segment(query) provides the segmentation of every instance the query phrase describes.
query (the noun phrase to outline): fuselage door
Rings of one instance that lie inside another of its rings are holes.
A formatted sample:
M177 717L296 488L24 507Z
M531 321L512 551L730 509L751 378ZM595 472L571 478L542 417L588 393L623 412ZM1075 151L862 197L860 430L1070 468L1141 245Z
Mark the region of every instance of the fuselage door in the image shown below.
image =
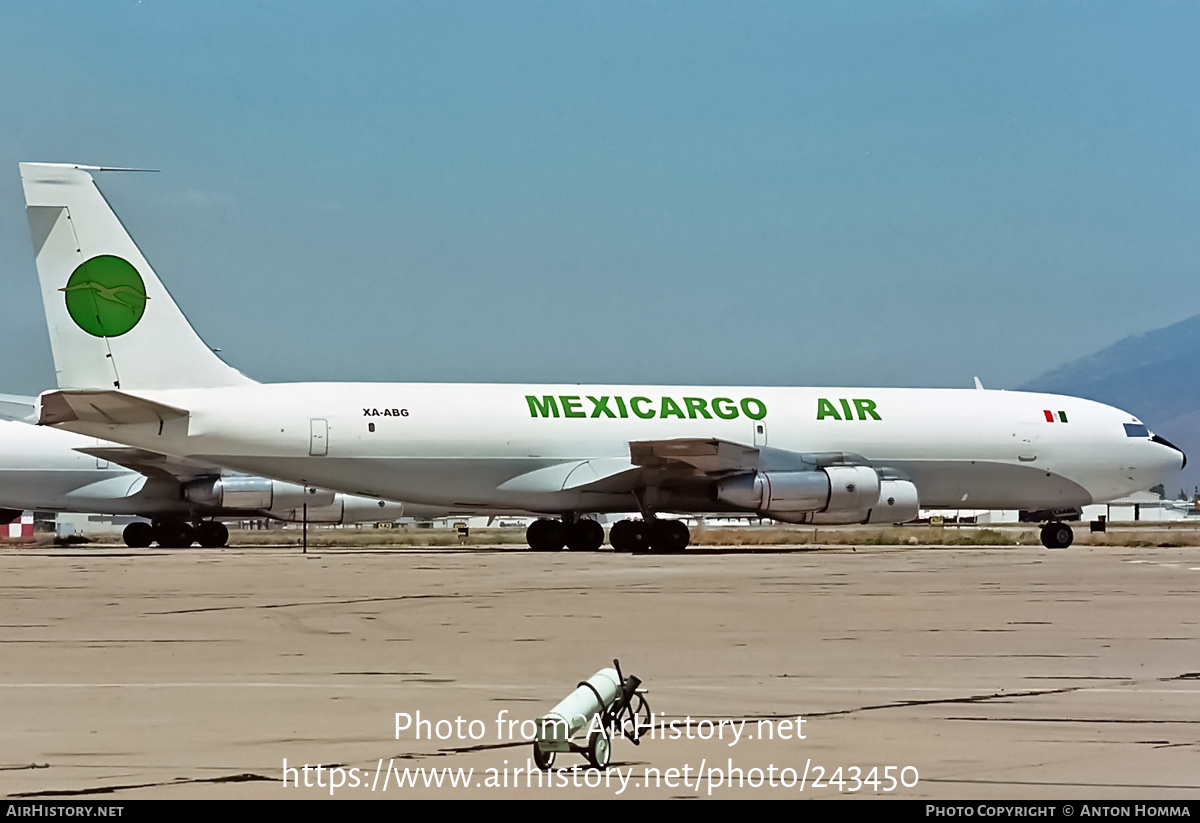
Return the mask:
M328 452L328 423L326 419L310 419L310 456L325 456Z
M766 425L764 420L753 421L754 429L754 446L759 447L767 446L767 436Z
M1046 429L1047 423L1059 423L1057 416L1054 412L1042 412L1047 420L1035 422L1021 421L1016 424L1013 436L1018 459L1022 463L1030 463L1037 462L1040 452L1039 446L1043 435L1058 433L1056 429Z

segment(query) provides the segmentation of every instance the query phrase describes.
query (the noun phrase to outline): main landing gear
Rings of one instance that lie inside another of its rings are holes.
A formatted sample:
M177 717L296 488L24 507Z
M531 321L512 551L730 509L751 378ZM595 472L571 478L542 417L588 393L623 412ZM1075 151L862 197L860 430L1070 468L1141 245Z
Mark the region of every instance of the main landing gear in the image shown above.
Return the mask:
M682 521L653 519L649 520L622 520L611 526L609 540L614 551L638 553L652 552L667 553L682 552L690 544L690 530ZM595 520L581 519L570 522L542 518L533 522L527 529L526 537L530 550L554 552L566 548L572 551L597 551L604 542L604 528Z
M1069 547L1073 541L1073 530L1068 524L1056 521L1048 523L1042 526L1040 536L1043 546L1049 549L1060 549Z
M546 519L540 519L533 522L527 529L526 537L530 549L534 551L560 551L565 547L573 551L597 551L604 542L604 529L596 520L581 519L570 522Z
M227 544L229 534L226 525L216 521L202 521L193 525L181 520L172 519L156 521L152 524L143 522L135 522L128 525L123 532L123 539L127 546L134 548L145 548L156 542L161 548L186 548L197 542L202 546L208 548L220 548Z
M683 521L665 521L656 517L645 521L617 521L607 533L614 552L660 552L665 553L682 552L691 541L691 532ZM604 543L604 527L591 519L578 519L574 522L556 521L545 517L532 522L526 530L526 540L533 552L561 552L564 546L574 552L596 552Z
M663 520L654 518L648 521L642 520L625 520L615 523L610 531L610 541L614 551L637 553L651 552L662 553L675 553L684 551L690 542L690 531L684 522L676 520Z

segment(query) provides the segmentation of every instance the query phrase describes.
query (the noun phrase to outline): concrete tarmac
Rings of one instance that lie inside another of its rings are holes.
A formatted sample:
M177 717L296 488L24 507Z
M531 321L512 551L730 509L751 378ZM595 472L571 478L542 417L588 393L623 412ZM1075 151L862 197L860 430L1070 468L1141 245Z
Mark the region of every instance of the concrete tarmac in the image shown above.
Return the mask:
M647 797L885 797L959 799L1199 799L1200 790L1200 548L931 548L691 550L684 555L538 554L516 549L246 550L0 549L0 691L4 720L0 743L0 793L8 797L162 798ZM551 776L531 770L520 723L541 715L612 658L646 683L656 739L616 740L609 772L589 772L581 754L560 754Z

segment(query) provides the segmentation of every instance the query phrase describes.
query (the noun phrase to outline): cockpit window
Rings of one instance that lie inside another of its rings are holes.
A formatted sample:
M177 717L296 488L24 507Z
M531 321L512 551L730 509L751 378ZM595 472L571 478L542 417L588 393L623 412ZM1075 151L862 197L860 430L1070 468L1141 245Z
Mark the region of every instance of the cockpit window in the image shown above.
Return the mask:
M1149 437L1150 435L1147 427L1143 424L1126 423L1124 426L1127 437Z

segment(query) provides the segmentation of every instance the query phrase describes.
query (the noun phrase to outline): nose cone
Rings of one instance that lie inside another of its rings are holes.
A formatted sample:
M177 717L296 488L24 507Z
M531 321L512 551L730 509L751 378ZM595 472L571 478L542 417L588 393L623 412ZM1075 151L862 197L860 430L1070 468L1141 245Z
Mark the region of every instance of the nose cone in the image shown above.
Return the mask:
M1181 462L1177 469L1181 470L1186 467L1187 461L1186 454L1178 447L1166 439L1154 433L1151 438L1152 442L1158 444L1176 452L1178 458ZM1174 469L1173 462L1169 468ZM1169 459L1174 460L1174 455Z
M1130 454L1130 464L1128 468L1128 480L1136 482L1137 488L1125 492L1143 491L1156 484L1171 485L1177 475L1186 464L1187 460L1185 453L1171 442L1157 435L1151 434L1146 437L1137 439L1134 453Z
M1088 475L1091 482L1082 484L1091 492L1094 503L1110 502L1134 493L1145 491L1157 484L1170 484L1187 462L1183 451L1168 440L1152 433L1145 424L1127 413L1112 407L1106 407L1105 411L1096 415L1098 425L1093 431L1100 439L1096 440L1098 462L1093 465L1095 471Z

